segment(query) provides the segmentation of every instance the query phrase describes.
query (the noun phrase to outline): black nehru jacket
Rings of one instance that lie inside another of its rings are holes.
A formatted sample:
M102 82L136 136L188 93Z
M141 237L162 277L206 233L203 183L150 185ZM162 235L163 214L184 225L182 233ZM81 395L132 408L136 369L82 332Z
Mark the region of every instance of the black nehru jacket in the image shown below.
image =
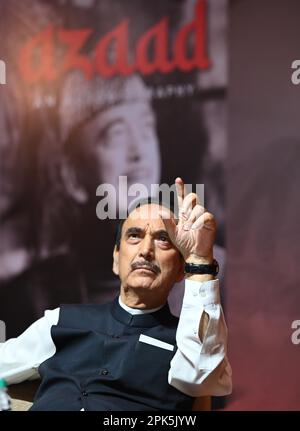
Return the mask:
M182 393L168 384L168 374L170 362L176 351L176 331L179 320L171 314L167 304L155 313L132 315L123 309L117 299L105 305L62 305L58 325L52 326L51 333L57 352L39 366L39 371L42 381L31 410L65 410L80 411L80 409L98 411L135 410L188 410L192 408L193 398ZM174 346L173 351L139 341L141 333Z

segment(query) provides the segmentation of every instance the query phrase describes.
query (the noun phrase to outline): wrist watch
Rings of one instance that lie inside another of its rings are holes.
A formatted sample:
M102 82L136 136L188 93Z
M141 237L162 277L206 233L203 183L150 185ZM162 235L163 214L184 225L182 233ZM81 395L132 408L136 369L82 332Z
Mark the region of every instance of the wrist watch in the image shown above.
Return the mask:
M185 263L185 273L194 274L210 274L214 276L218 275L219 269L219 265L215 258L211 264L203 264Z

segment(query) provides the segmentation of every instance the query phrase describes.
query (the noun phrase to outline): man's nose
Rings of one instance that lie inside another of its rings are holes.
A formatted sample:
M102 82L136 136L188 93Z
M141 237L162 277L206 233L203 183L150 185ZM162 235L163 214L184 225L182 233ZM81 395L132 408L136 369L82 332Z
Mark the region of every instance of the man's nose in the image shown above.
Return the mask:
M144 258L145 260L150 261L154 259L154 244L153 240L150 236L146 235L143 239L140 244L139 256Z

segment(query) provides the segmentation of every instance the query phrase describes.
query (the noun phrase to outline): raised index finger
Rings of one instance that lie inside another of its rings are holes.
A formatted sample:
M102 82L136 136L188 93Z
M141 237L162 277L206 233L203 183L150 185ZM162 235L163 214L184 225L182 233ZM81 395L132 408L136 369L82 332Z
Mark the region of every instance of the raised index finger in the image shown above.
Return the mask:
M179 217L183 207L183 201L186 195L186 192L183 180L179 177L177 177L175 181L175 185L177 194Z

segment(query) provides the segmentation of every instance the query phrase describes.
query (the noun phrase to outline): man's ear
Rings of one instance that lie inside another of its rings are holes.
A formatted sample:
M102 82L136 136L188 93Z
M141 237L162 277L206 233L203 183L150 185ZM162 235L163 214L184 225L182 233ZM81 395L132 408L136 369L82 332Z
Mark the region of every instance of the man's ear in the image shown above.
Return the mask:
M71 166L70 162L66 159L64 159L61 165L61 175L62 179L65 189L70 196L79 204L85 204L88 200L88 194L85 188L79 183L78 178L75 171L75 168Z
M119 275L119 251L115 245L113 253L113 268L112 268L115 275Z

